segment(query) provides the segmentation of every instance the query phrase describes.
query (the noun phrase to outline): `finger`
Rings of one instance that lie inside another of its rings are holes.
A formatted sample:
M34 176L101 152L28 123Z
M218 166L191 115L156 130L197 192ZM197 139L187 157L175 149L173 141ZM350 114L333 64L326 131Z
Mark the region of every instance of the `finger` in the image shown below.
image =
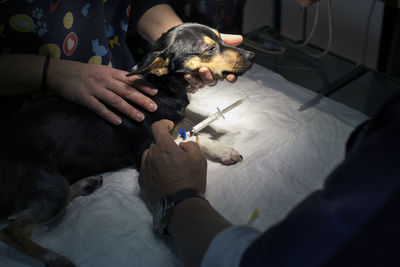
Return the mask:
M146 149L143 153L141 159L141 169L142 169L146 160L149 150L150 149Z
M226 76L226 80L229 82L235 82L237 80L237 76L233 74L229 74Z
M143 113L139 111L128 103L121 97L110 90L102 90L101 92L97 92L95 96L100 100L106 104L109 105L114 108L126 115L132 119L139 122L144 120L145 117Z
M243 37L242 35L226 34L222 34L221 32L221 38L227 45L236 46L242 43L243 41Z
M204 84L208 85L209 86L215 86L217 84L217 80L215 79L214 78L210 70L206 67L201 67L199 70L200 77L202 78Z
M155 102L147 96L142 93L134 88L125 83L115 79L116 80L111 80L107 82L106 87L109 90L113 92L122 98L127 100L131 103L136 104L151 112L153 112L158 108ZM129 112L134 110L130 110L130 106L123 105L126 106L124 111ZM119 101L119 99L117 98L114 100ZM112 97L111 95L108 97Z
M94 97L89 97L89 98L83 101L84 106L86 106L95 113L99 116L111 123L115 125L120 125L122 121L120 117L119 117L108 109L108 108Z
M135 75L136 76L132 76L126 77L127 79L127 84L145 93L153 96L157 94L158 93L158 89L148 82L140 77Z
M199 146L196 142L190 141L188 142L183 142L179 143L179 146L182 150L191 155L203 155Z
M146 94L154 96L158 91L158 89L156 88L150 83L140 77L136 75L130 76L126 76L127 72L114 69L112 76L113 78L129 85L130 86L135 88Z
M204 87L204 84L202 80L197 78L190 74L185 74L184 77L189 84L190 84L192 88L197 88L195 89L199 88Z
M186 91L189 93L193 93L197 92L198 89L197 88L192 86L193 85L188 84L186 87Z
M173 128L173 122L168 120L161 120L152 124L152 131L153 135L154 143L158 145L170 147L171 146L177 147L177 146L175 142L170 133L170 132Z

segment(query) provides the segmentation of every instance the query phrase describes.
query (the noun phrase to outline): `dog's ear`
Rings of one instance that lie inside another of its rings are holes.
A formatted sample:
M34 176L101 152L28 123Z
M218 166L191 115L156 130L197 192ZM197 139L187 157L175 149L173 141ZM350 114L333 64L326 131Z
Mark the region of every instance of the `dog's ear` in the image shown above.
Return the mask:
M164 57L162 51L156 51L150 53L145 56L143 60L133 67L131 71L127 76L129 76L137 74L154 74L158 76L162 76L163 75L168 74L170 59L169 57Z

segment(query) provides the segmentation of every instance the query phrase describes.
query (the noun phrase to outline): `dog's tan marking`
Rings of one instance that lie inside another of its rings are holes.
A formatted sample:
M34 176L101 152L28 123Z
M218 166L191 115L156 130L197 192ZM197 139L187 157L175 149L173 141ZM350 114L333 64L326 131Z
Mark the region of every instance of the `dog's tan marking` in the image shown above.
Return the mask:
M111 48L114 48L114 45L120 46L119 39L118 35L115 35L113 39L108 40L109 44L110 44Z
M223 72L234 72L241 69L241 63L243 60L240 55L236 52L232 50L226 50L223 54L217 55L208 60L202 59L200 57L196 56L187 60L184 64L185 67L193 71L197 71L201 67L208 67L213 74L215 78L219 79L223 78Z
M209 37L205 35L204 37L203 35L203 38L204 42L211 45L215 44L215 41Z
M220 34L216 29L212 29L218 37L219 38L221 38Z
M163 59L165 58L160 57L156 57L152 63L148 66L146 68L140 69L141 70L131 72L130 74L137 74L150 73L160 76L164 75L168 73L168 67L170 60L169 58Z
M31 238L32 230L28 226L26 222L15 221L5 228L0 231L0 240L5 243L14 248L26 254L39 260L43 260L44 255L48 250L40 246L32 241Z

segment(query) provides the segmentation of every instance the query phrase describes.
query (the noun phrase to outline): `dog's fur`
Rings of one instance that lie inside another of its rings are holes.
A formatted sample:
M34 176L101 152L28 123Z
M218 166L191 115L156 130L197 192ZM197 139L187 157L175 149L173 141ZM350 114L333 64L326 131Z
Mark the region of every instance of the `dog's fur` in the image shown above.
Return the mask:
M203 25L195 24L184 24L173 28L163 35L155 44L152 51L139 64L135 66L130 74L142 74L160 91L152 98L158 105L157 111L153 113L144 111L145 121L137 123L118 113L123 118L121 126L113 126L83 107L58 97L43 101L16 115L0 128L0 222L7 226L0 231L0 240L17 249L44 262L48 266L74 266L71 262L62 256L33 242L30 238L33 226L46 222L58 216L75 196L89 194L98 188L102 181L100 176L92 176L105 172L133 165L139 166L142 153L152 142L151 123L161 119L169 119L176 123L185 117L185 109L189 102L185 88L184 73L190 73L198 78L198 69L202 66L207 66L216 78L221 79L229 73L241 75L251 67L254 54L239 48L227 46L221 39L217 31Z

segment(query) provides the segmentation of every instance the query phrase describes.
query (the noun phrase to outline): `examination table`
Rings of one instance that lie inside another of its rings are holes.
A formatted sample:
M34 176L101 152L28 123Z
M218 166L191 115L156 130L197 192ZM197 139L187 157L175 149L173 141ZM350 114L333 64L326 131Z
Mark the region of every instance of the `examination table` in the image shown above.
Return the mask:
M283 219L288 212L311 192L322 187L325 178L344 157L344 145L351 131L368 117L361 113L325 97L316 105L303 111L298 111L299 107L315 97L315 93L287 81L281 76L258 65L255 66L235 83L221 82L216 86L203 88L193 96L188 110L207 116L247 95L251 99L225 115L225 120L218 120L203 130L203 133L232 146L240 152L245 159L236 165L226 166L208 161L208 180L206 196L216 209L234 224L242 225L247 224L254 210L259 209L258 217L253 220L251 225L263 231ZM68 207L63 217L47 226L43 226L34 232L33 238L40 244L64 255L78 266L119 266L181 266L179 258L171 245L158 237L152 230L152 217L139 196L139 189L137 181L138 173L134 168L126 168L119 171L103 174L104 182L102 187L91 195L74 199ZM41 262L35 261L0 242L0 266L42 266Z

